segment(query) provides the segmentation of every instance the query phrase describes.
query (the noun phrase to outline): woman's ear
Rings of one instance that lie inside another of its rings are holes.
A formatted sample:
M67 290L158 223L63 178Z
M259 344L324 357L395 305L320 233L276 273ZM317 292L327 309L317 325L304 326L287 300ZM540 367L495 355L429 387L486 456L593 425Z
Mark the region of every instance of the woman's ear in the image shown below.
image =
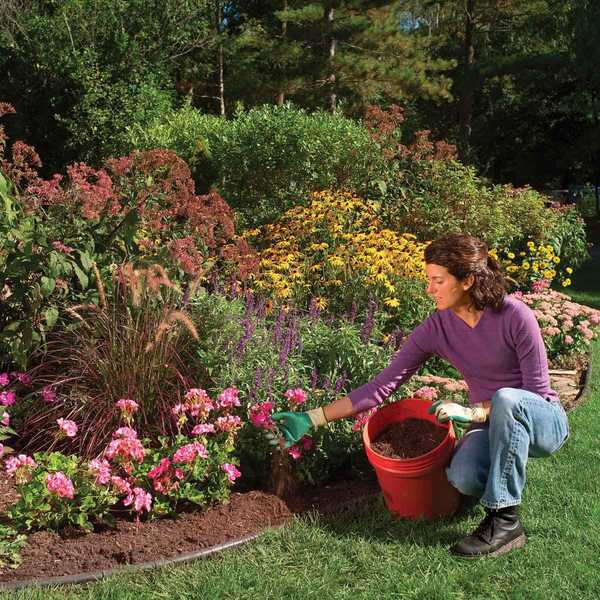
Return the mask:
M473 273L469 273L461 282L461 285L464 291L468 291L473 285L475 280L474 275Z

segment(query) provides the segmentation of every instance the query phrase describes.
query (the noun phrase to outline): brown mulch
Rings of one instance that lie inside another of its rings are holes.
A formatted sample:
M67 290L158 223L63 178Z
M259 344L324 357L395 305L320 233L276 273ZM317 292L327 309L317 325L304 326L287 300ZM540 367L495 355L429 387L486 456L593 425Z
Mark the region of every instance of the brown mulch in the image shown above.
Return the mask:
M126 519L118 520L115 528L91 533L84 533L73 530L59 534L47 531L31 533L21 553L23 561L18 568L0 567L0 584L114 569L118 567L166 559L205 549L261 532L266 528L279 526L291 520L294 513L316 510L324 514L334 512L377 493L379 489L375 479L366 481L342 482L320 488L304 490L285 502L274 495L259 491L232 494L229 503L203 511L185 512L175 518L136 523ZM16 495L5 475L0 475L0 496L2 500L1 512L10 504L7 497L12 496L13 502Z
M413 418L409 418L399 422L395 423L381 432L371 444L371 448L380 454L389 458L401 459L412 458L423 455L437 447L447 435L447 430L427 420Z

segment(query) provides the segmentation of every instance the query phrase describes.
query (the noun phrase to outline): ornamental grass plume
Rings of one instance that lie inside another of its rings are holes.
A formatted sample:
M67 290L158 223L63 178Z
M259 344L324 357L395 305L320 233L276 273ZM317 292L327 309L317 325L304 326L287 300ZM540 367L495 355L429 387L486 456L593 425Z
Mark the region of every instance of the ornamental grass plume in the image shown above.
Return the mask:
M115 276L116 287L107 309L82 312L83 319L78 327L49 334L44 355L40 352L38 366L34 370L36 384L53 390L57 396L52 403L30 401L17 434L24 434L27 451L54 449L75 452L87 459L97 458L111 440L112 432L120 425L124 414L143 436L156 441L160 435L173 435L178 428L171 415L171 408L192 385L196 330L180 308L181 292L174 284L167 284L163 270L137 270L126 264ZM48 435L59 416L77 421L80 434L68 445ZM133 411L133 404L118 402L134 398L138 407Z

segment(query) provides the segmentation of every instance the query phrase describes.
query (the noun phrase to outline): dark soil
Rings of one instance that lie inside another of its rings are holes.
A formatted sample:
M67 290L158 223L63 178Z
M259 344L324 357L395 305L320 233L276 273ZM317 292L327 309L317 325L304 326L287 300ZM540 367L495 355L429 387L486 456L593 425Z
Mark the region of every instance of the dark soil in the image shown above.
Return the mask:
M274 495L259 491L232 494L229 503L203 511L185 512L176 518L136 523L126 519L118 520L114 529L88 533L72 530L60 534L43 531L30 534L21 554L23 561L18 568L0 567L0 584L4 583L114 569L120 566L172 558L182 554L201 550L257 533L268 527L276 527L289 521L294 514L316 509L319 513L328 513L346 508L353 502L360 501L379 492L376 480L345 482L313 489L305 489L286 502ZM17 497L10 481L3 473L0 477L0 513Z
M432 450L440 444L447 435L447 430L423 419L410 418L394 424L382 432L371 444L372 449L378 453L389 458L405 459L420 456Z

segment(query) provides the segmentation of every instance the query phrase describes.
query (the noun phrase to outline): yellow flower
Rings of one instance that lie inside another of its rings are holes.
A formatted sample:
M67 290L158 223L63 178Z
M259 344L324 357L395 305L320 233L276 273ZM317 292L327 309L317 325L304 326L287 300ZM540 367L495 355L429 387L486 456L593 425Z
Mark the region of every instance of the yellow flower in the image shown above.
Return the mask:
M524 270L528 270L530 267L530 266L529 262L525 261L521 265Z
M396 298L389 298L389 297L385 299L384 303L385 305L393 308L397 308L400 304L399 300Z
M560 257L556 256L554 256L552 260L556 264L560 263Z
M547 270L543 272L544 279L545 278L549 280L553 278L554 274L552 271Z
M522 257L526 256L526 253L523 251L522 250L519 254L520 257Z
M562 285L563 287L567 287L567 286L571 285L571 280L572 279L568 278L564 280L563 279Z
M527 241L527 246L531 251L535 250L535 245L533 241L529 241L528 243Z
M566 271L568 274L572 274L573 273L573 269L571 267L567 267L566 270Z
M511 273L517 271L518 271L518 267L513 265L511 266L509 266L506 268L507 272Z
M512 252L508 252L508 255L507 253L508 258L512 260L513 259L515 258L515 254Z
M327 300L324 298L320 297L316 297L315 300L315 306L321 310L326 308L327 306Z

